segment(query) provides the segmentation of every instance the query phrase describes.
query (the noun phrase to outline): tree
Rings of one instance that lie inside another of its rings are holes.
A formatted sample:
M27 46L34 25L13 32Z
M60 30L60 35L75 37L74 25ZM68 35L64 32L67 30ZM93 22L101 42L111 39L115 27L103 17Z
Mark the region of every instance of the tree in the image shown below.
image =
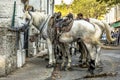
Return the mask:
M104 2L108 4L109 6L116 5L120 3L120 0L97 0L95 1L102 3L100 2Z
M70 12L71 12L71 10L70 6L64 3L63 3L59 5L55 5L55 10L54 8L55 12L60 12L58 11L62 12L62 16L64 16Z
M64 3L63 3L60 5L56 5L55 7L55 11L59 11L58 10L62 12L63 14L64 15L65 15L70 12L74 13L75 14L79 13L83 13L84 17L89 18L90 17L97 18L101 18L104 14L108 12L107 5L105 2L101 2L100 4L100 2L96 2L96 0L75 0L71 3L73 4L67 5Z
M74 0L71 6L71 7L73 11L73 13L77 14L78 13L83 13L85 17L89 18L90 17L99 18L104 15L107 11L106 7L108 6L103 2L102 1L100 5L100 3L95 1L96 0Z

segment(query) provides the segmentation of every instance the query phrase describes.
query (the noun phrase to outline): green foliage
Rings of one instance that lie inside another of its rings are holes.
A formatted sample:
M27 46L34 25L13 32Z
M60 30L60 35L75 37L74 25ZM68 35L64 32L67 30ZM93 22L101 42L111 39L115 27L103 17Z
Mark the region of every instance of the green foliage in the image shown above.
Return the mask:
M74 0L74 1L71 7L72 7L73 11L73 13L77 14L78 13L83 13L84 15L84 17L91 17L98 18L104 15L107 11L106 7L108 6L103 2L100 4L101 3L94 1L96 0Z
M95 0L98 2L104 2L108 4L109 6L116 5L120 3L120 0Z
M70 12L74 13L75 14L79 13L83 13L84 17L89 18L89 17L100 18L106 13L108 12L108 10L107 8L106 10L107 6L105 2L101 2L100 4L100 2L96 2L96 0L74 0L72 4L71 5L67 5L64 3L63 3L60 5L55 5L55 11L60 11L64 14L62 15L65 15Z
M58 11L62 12L62 16L64 16L70 12L71 12L71 10L70 6L65 4L65 3L60 4L62 5L55 5L55 12L60 12Z

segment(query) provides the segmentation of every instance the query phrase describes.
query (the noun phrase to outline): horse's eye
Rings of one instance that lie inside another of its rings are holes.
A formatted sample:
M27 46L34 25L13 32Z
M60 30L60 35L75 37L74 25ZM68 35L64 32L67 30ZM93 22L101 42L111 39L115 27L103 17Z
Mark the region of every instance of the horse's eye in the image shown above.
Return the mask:
M23 19L23 17L18 17L21 19Z
M28 19L30 18L26 18L26 21L30 20Z

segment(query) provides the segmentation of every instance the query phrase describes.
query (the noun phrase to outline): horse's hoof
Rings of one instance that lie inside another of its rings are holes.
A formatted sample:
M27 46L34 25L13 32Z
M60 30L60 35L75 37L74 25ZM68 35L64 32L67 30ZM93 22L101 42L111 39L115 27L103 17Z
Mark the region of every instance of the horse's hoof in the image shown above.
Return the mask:
M73 68L71 67L67 67L66 70L69 71L73 71Z
M90 69L88 69L88 72L92 75L94 75L94 70Z
M100 63L95 66L98 68L103 68L103 65L101 61Z
M82 60L77 61L80 63L82 63Z
M58 65L55 63L53 63L53 67L56 67Z
M59 59L62 60L62 56L59 56Z
M82 68L86 68L89 67L85 64L80 64L79 66Z
M103 68L103 66L99 65L95 66L98 68Z
M65 66L63 66L59 69L62 71L66 71Z
M45 61L49 61L49 58L45 58Z
M48 64L47 66L46 64L46 68L53 68L55 66L51 64Z

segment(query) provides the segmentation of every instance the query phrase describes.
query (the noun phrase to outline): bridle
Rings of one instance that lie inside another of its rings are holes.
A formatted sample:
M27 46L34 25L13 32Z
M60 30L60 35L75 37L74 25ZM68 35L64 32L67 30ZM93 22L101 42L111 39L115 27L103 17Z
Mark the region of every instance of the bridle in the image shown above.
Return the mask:
M30 22L33 18L31 13L30 12L29 10L28 13L30 15L31 19L28 19L28 21L26 25L27 26L31 26L29 25L30 23Z
M21 23L23 24L22 28L21 28L24 32L28 30L30 25L29 25L31 20L27 19L27 23ZM29 16L30 14L30 16L32 20L32 16L30 12L28 11Z

